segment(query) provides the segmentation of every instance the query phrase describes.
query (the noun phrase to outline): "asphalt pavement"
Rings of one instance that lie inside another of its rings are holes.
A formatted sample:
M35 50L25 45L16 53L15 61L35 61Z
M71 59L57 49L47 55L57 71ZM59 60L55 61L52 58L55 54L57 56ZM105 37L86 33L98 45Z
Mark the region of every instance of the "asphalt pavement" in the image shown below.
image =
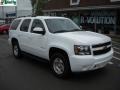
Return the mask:
M111 62L103 69L88 72L76 73L72 74L70 78L66 79L65 80L56 78L51 72L49 67L48 63L46 63L40 62L30 58L30 57L25 56L21 59L19 60L15 59L12 53L11 47L8 44L8 40L7 42L8 36L6 35L0 35L0 90L120 90L120 44L116 42L113 42L113 46L115 53L114 51L114 56Z

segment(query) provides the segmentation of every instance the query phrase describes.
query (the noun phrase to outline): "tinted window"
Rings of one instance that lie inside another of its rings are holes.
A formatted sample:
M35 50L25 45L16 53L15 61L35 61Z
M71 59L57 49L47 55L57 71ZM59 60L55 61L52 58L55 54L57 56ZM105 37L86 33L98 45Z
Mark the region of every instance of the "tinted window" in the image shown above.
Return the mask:
M30 21L31 23L31 19L28 19L24 20L20 28L21 31L28 32Z
M20 19L18 20L13 21L13 23L11 25L10 30L16 30L21 20Z
M31 29L31 32L33 32L33 30L35 27L39 27L44 29L44 26L41 20L37 19L36 18L33 22Z

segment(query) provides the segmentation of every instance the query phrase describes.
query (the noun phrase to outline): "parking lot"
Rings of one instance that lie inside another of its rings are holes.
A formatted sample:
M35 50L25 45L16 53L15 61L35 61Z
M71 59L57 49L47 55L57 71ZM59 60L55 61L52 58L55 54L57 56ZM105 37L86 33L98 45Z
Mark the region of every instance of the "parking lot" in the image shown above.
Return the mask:
M53 76L47 63L40 62L30 58L26 56L19 60L15 59L12 53L11 47L8 44L8 40L7 42L8 36L6 35L0 35L0 90L120 90L120 44L116 42L113 41L114 55L114 56L111 62L109 62L107 66L103 69L98 70L89 72L75 73L71 75L71 77L65 80L56 78L57 77Z

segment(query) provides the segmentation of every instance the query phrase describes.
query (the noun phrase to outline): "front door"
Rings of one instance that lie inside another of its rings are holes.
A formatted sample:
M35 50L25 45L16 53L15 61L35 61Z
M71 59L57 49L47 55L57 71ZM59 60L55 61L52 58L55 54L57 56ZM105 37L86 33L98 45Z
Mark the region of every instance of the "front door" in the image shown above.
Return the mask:
M31 51L34 55L39 56L43 58L45 58L47 56L46 53L47 47L46 49L47 45L47 39L46 34L44 35L33 32L33 30L35 27L39 27L43 29L44 30L45 30L44 26L41 20L37 19L34 19L31 27L30 34L31 39L30 43Z

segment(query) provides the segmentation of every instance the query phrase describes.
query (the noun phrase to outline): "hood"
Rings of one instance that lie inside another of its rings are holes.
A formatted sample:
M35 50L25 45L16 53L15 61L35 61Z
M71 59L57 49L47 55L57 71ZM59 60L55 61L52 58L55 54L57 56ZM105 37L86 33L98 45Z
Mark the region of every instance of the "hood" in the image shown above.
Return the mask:
M79 31L77 32L71 32L63 33L59 33L59 36L70 39L76 42L80 42L82 44L89 45L93 44L91 45L96 44L98 44L108 42L112 40L107 36L93 32L87 31Z

